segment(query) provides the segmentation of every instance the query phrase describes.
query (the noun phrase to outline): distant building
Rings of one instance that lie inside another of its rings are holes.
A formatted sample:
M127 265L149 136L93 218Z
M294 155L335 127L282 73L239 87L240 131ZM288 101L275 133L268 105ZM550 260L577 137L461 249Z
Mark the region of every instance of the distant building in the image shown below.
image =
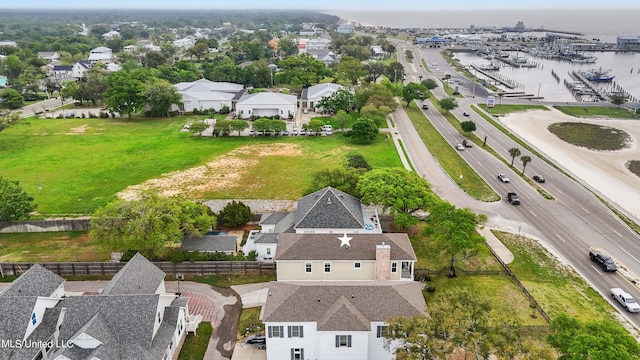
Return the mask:
M103 34L102 37L105 39L110 39L118 37L120 37L120 33L119 32L115 30L112 30L108 32Z
M5 40L4 41L0 41L0 46L5 46L16 47L18 46L16 42L15 41L11 41Z
M219 112L225 106L230 110L235 109L235 104L246 91L244 85L226 82L215 82L205 79L201 79L191 82L181 82L174 85L178 91L182 96L183 105L182 110L186 112L191 112L195 110L207 110L212 109ZM178 110L175 105L173 110Z
M105 47L98 47L90 51L90 54L88 60L91 64L95 64L99 62L105 64L111 63L115 61L115 58L112 53L112 49Z
M49 62L58 62L60 59L60 54L57 52L38 52L37 54L39 58L40 58Z
M345 24L343 24L337 27L336 31L339 33L349 34L354 32L355 29L353 25L349 23Z
M640 50L640 41L638 37L639 36L625 35L623 36L618 36L617 39L617 49L621 51L636 51Z
M297 96L272 92L262 92L253 94L246 94L241 97L236 104L236 114L238 118L247 119L254 117L267 117L278 116L282 119L287 119L292 118L296 115L297 107Z

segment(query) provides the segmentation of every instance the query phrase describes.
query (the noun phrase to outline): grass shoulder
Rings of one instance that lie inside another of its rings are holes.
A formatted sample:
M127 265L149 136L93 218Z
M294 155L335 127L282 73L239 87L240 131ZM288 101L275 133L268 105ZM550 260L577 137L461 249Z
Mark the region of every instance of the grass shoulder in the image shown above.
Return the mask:
M540 105L532 104L534 105L524 104L520 104L514 105L508 104L489 107L485 104L479 104L478 106L485 111L495 116L499 116L506 115L511 113L522 112L532 110L537 110L550 111L550 109L544 105Z
M466 192L471 196L482 201L499 201L499 196L488 185L460 156L450 143L448 143L425 116L413 101L409 107L404 107L407 113L414 125L424 144L428 144L429 151L436 159L451 178ZM459 121L456 127L460 130Z
M553 107L564 113L571 116L583 118L603 118L601 117L620 119L640 119L640 114L634 113L624 108L618 107L592 106L587 107L581 106L555 106Z

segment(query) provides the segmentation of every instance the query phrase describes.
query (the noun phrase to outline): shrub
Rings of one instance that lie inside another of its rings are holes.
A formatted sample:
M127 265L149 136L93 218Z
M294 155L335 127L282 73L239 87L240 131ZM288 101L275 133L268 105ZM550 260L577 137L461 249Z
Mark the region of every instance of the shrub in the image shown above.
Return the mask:
M230 108L228 106L224 105L219 111L220 114L229 114L230 112Z
M229 203L222 209L218 215L219 221L224 225L230 227L235 227L244 225L251 220L251 211L250 207L241 202L233 201Z

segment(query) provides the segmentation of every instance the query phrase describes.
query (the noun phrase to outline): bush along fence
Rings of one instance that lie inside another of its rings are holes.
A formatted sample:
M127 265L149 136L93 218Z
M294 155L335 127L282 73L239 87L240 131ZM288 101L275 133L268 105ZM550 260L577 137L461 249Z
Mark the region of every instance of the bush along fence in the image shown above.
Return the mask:
M273 263L250 261L204 261L202 262L184 262L180 263L164 262L154 262L154 264L168 275L236 275L252 275L275 274L277 266ZM53 263L37 263L62 277L69 276L111 276L116 274L127 263L121 262L57 262ZM17 276L23 273L36 263L0 263L0 276Z

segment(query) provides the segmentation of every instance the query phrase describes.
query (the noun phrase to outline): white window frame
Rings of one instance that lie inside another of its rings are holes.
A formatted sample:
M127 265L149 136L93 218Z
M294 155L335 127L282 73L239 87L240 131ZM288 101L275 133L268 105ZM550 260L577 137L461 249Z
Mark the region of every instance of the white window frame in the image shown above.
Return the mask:
M377 328L377 338L384 338L384 334L385 336L388 332L388 325L378 325Z
M268 337L271 338L284 338L284 327L281 325L277 326L268 326L267 333ZM273 334L276 333L278 334Z
M287 330L288 336L286 337L291 338L303 338L304 336L303 326L301 325L290 325Z
M271 248L269 247L266 248L266 253L267 255L271 255Z
M348 347L352 347L352 339L351 335L336 335L335 342L335 347L337 348Z

